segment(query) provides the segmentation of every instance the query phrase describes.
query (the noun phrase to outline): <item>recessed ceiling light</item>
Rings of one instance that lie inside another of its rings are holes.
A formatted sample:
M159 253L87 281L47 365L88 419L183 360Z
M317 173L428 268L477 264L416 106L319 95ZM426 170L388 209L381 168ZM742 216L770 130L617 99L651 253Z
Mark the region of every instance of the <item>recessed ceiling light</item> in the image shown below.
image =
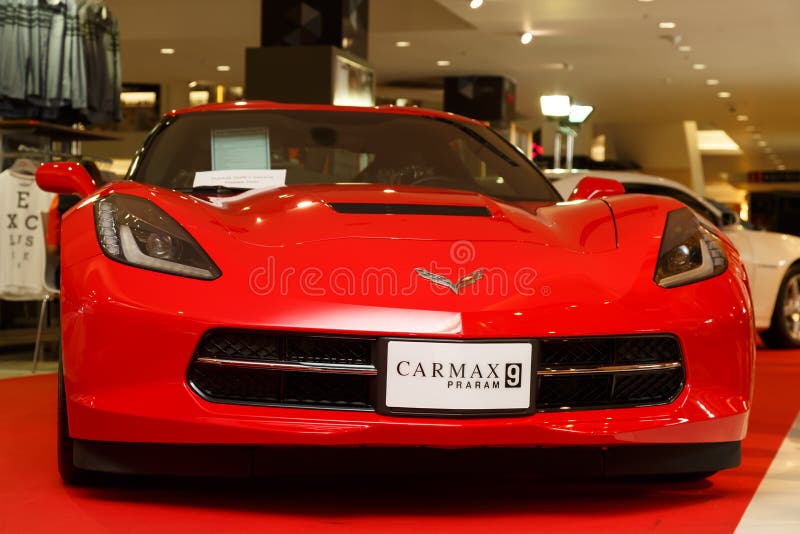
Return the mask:
M691 52L692 48L691 46L687 45L682 45L678 47L678 51L686 53Z
M526 45L531 43L533 39L533 34L530 32L525 32L521 35L520 40L521 44Z
M720 84L719 80L715 79L710 79L706 80L706 85L711 86L716 86Z
M730 92L726 91L721 91L717 93L717 95L718 97L724 99L730 98L732 96Z
M782 171L785 170L786 170L786 166L782 164L778 164L780 165L777 165L777 169Z
M661 29L673 29L677 26L675 22L666 21L664 22L659 22L658 27Z
M188 84L189 89L190 88L194 88L197 87L198 83L197 81L193 81Z
M653 0L637 0L641 3L649 3L655 1Z
M485 0L471 0L469 4L470 8L474 9L478 9L479 8L483 5L484 1Z
M563 63L557 62L555 63L544 63L540 65L542 69L549 70L564 70L571 71L574 69L574 65L569 63Z
M745 122L749 120L749 118L748 116L743 114L740 114L736 116L736 120L740 122Z
M405 47L410 47L411 45L412 44L408 41L397 41L395 44L396 47L404 48Z
M768 146L768 144L765 140L761 140L757 142L758 146L763 148Z
M448 60L438 60L436 63L437 66L442 67L447 67L451 65L451 62Z
M161 48L160 51L161 54L167 55L171 55L175 53L175 49L173 48Z
M231 67L228 65L218 65L216 68L217 71L222 72L227 72L231 70Z
M700 63L696 63L692 65L692 68L695 70L704 70L708 67L704 64Z

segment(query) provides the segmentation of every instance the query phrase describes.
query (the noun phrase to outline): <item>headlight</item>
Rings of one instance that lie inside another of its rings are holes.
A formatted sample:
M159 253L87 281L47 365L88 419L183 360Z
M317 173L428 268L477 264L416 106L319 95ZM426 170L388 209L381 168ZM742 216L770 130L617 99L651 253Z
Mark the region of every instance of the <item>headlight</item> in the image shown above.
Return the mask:
M727 268L728 263L724 245L714 232L709 228L688 208L674 210L668 214L654 279L660 287L671 288L707 279L723 273Z
M221 273L219 269L185 229L156 205L145 199L129 195L113 194L96 201L94 207L96 230L99 243L104 253L112 259L131 265L162 272L206 280L216 279Z

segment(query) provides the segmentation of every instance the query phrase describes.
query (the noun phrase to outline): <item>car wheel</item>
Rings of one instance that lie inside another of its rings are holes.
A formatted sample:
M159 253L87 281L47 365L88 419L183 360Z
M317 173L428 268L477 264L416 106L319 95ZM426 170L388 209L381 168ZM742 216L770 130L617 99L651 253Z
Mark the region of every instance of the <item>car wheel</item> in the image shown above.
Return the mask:
M778 294L770 327L760 335L767 346L774 348L800 348L800 265L793 265L787 272L781 284Z
M57 437L57 461L59 474L64 482L68 485L77 486L92 485L98 481L98 473L75 467L73 459L73 445L74 441L69 435L63 368L63 362L59 356L58 378Z

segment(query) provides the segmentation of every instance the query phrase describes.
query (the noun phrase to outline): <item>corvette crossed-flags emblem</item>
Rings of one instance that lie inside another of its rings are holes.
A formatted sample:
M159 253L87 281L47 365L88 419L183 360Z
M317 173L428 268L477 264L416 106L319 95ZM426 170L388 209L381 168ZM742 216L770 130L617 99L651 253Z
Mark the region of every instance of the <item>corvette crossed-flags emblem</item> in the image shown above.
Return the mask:
M415 271L421 277L435 284L449 288L454 294L459 294L461 289L476 283L484 277L484 269L478 269L471 273L458 279L454 282L449 279L444 275L436 274L421 268L416 268Z

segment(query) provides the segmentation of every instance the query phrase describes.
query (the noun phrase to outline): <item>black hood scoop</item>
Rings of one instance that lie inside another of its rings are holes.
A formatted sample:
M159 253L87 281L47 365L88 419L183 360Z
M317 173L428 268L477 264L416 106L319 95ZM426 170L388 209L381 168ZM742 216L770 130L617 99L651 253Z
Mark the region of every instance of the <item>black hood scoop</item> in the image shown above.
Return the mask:
M491 217L491 213L487 207L483 206L443 205L411 204L367 203L329 203L329 206L339 213L350 214L383 214L406 215L464 216L481 217Z

